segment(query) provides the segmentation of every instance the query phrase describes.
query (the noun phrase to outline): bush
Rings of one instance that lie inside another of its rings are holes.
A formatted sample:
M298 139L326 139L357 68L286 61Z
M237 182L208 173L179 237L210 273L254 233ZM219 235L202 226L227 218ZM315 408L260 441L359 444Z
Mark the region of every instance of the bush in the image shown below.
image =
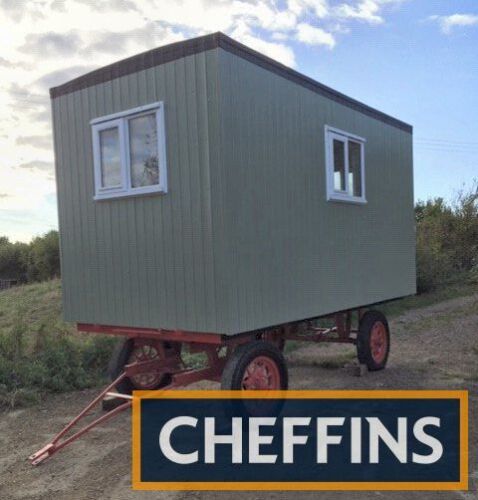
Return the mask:
M25 333L26 327L20 318L9 331L0 334L0 405L13 407L37 401L44 392L60 392L91 387L96 385L104 380L107 365L115 339L100 337L75 337L68 332L42 325L31 335L28 343Z
M27 277L28 281L43 281L49 279L55 278L60 276L59 236L57 231L51 231L41 237L37 237L30 243L29 247L27 271Z
M27 269L27 263L28 245L23 243L10 243L8 239L4 237L0 237L0 279L12 279L20 281L25 280Z
M24 282L42 281L60 276L60 266L59 237L57 231L50 231L43 236L35 238L29 244L21 243L12 243L5 237L0 237L0 279L12 279Z
M415 209L417 236L417 288L419 292L429 291L445 283L456 280L459 275L461 279L465 272L471 280L477 272L478 260L478 184L475 180L471 190L459 192L456 199L452 204L447 204L443 199L439 198L425 202L418 202Z

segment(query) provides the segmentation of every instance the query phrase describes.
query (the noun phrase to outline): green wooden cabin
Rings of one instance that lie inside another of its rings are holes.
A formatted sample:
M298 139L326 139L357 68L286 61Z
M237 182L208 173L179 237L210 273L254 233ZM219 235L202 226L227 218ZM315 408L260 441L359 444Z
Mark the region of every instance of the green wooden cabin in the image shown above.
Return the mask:
M74 322L235 334L366 305L415 293L415 245L413 205L412 127L341 94L238 43L219 32L214 34L161 47L97 70L51 90L54 130L65 319Z

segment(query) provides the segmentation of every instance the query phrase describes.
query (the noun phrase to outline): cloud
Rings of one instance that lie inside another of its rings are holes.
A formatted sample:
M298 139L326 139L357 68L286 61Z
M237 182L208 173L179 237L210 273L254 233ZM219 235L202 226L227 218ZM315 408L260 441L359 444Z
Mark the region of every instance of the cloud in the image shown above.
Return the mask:
M49 104L49 99L47 94L36 94L30 90L31 86L29 85L24 87L20 85L16 82L13 82L10 86L7 91L10 96L12 100L26 101L31 104L34 104L40 106Z
M22 52L27 53L37 53L43 57L71 56L77 51L81 41L81 39L77 33L72 31L62 34L51 32L39 34L30 34L26 36L25 43L18 49Z
M0 45L2 49L0 59L0 152L1 192L10 196L0 198L0 208L12 210L35 210L44 205L47 196L54 197L51 115L48 90L98 68L140 52L178 40L220 31L288 66L296 67L296 47L313 47L317 51L332 49L353 32L358 23L366 23L372 27L384 22L388 9L407 0L37 0L0 0ZM468 22L461 17L447 22L454 26Z
M284 32L273 32L271 35L271 39L277 41L285 41L289 39L290 37L288 33Z
M50 202L46 199L43 203L33 209L6 209L0 208L1 232L8 237L11 242L30 242L35 236L39 236L53 229L57 229L57 217L55 204Z
M34 85L38 86L40 89L45 90L64 83L68 81L95 69L96 66L87 66L79 65L77 66L73 66L66 68L64 68L45 74L34 82Z
M33 0L0 0L0 11L3 11L8 18L17 23L23 20L27 19L32 22L34 22L45 18L45 11L44 13L45 2L41 0L31 1Z
M273 3L269 4L264 1L251 2L241 1L236 1L231 4L233 15L235 19L239 18L252 26L256 26L271 32L276 31L281 31L293 29L297 23L297 17L295 13L289 10L278 10Z
M111 54L123 54L129 42L134 36L143 36L146 34L146 30L132 30L125 32L108 32L106 31L93 34L93 41L82 49L82 54L93 54L99 52Z
M330 8L327 0L288 0L287 4L290 11L294 13L297 16L301 16L306 13L310 13L314 15L319 18L324 18L329 14Z
M51 120L51 111L50 106L48 106L43 109L38 111L33 111L31 112L31 116L34 121L38 123L46 123L50 124Z
M18 165L17 168L28 169L34 169L48 173L52 173L54 170L54 166L52 162L51 162L35 160L29 162L23 163Z
M107 12L113 10L127 11L130 10L138 11L139 9L137 5L131 0L94 0L96 1L88 0L76 0L80 3L86 4L94 10L101 12Z
M335 40L332 34L327 32L324 30L306 23L300 23L297 27L297 38L299 41L309 45L323 45L332 48L335 46Z
M232 37L238 39L244 44L284 64L284 65L294 67L295 65L295 58L293 50L284 43L266 41L254 35L252 31L246 23L244 22L238 24L231 34Z
M402 3L406 2L408 0L361 0L354 2L345 2L339 5L335 9L335 14L338 19L355 20L370 23L368 24L375 25L384 23L383 10L387 7L399 6Z
M39 209L51 196L55 191L55 185L52 173L36 169L21 169L9 166L6 166L2 171L2 193L9 195L5 197L1 197L0 202L0 210L18 211L29 210L35 211Z
M50 150L52 149L52 139L51 135L30 135L28 136L18 136L14 142L19 146L29 146L33 148L36 148Z
M13 20L17 21L21 20L26 13L26 9L28 5L27 0L0 0L0 7L5 13L9 17Z
M121 54L123 58L131 45L138 50L146 50L160 45L165 39L169 42L183 40L184 36L180 31L176 31L160 22L147 22L143 27L125 31L118 32L112 31L106 31L98 32L93 34L89 43L84 46L80 53L87 55L95 55L100 53L111 54Z
M478 25L478 15L472 14L454 14L452 15L444 16L436 15L430 16L428 19L431 21L438 23L442 32L445 34L450 34L454 28L471 26Z
M6 92L9 98L8 106L4 110L4 121L7 116L7 110L10 111L8 118L13 121L17 121L21 118L27 120L36 127L47 124L49 129L51 118L50 100L47 92L37 93L31 92L30 89L35 86L33 83L25 87L21 86L14 82L10 86ZM7 137L16 133L16 127L10 127L10 130L6 127L4 128L10 132L5 136Z
M16 67L16 64L0 56L0 67L8 68L12 68Z
M364 0L355 5L351 5L347 3L343 3L337 7L337 13L339 17L364 21L373 24L379 24L383 22L383 18L379 15L380 7L380 2L372 0Z

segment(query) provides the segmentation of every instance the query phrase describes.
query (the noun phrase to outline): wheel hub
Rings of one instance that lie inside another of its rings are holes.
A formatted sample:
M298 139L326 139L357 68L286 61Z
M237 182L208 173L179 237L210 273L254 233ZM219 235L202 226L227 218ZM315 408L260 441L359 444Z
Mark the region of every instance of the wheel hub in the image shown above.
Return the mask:
M373 358L376 363L381 363L384 359L386 355L387 349L387 340L386 327L381 321L377 321L372 327L370 337L370 341L371 353Z
M160 355L157 347L153 344L142 344L134 347L134 348L128 360L128 364L156 360L160 358ZM163 375L158 373L141 373L130 377L130 379L136 388L141 389L154 389L159 385L162 379Z
M277 365L271 358L264 356L258 356L252 360L246 368L242 380L242 388L245 390L276 390L280 389L280 373Z

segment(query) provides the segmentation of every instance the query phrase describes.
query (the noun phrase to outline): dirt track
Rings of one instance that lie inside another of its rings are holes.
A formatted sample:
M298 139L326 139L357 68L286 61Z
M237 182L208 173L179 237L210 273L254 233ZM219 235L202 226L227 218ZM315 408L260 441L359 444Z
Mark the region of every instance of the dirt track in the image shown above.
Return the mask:
M135 492L130 490L130 414L124 414L92 432L39 467L31 467L24 458L42 445L91 399L96 391L86 391L49 397L41 405L0 415L0 499L63 500L107 499L114 500L139 499L201 499L225 500L239 497L243 500L269 498L279 499L304 498L363 500L372 498L399 499L478 499L478 420L478 296L457 299L408 313L391 322L393 345L388 367L384 372L369 373L362 377L353 376L351 366L336 367L343 354L354 350L349 346L303 346L289 355L290 387L297 389L323 388L328 389L469 389L470 404L470 492L313 492L307 493L271 492ZM215 387L205 384L199 387Z

